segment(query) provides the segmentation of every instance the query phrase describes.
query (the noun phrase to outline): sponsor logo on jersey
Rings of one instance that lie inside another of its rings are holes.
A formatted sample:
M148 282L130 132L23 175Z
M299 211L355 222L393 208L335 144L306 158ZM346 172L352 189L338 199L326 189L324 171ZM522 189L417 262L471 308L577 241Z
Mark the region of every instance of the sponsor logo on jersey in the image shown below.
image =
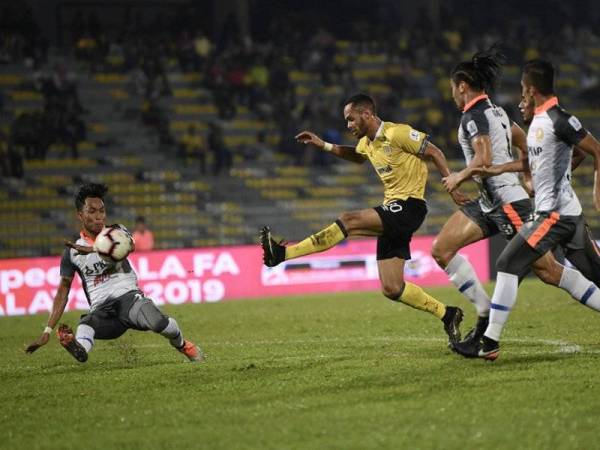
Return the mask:
M388 166L378 167L376 169L378 173L378 174L383 175L392 172L392 168L390 165L386 165Z
M385 154L387 155L391 154L391 147L389 143L384 143L382 147Z
M568 120L569 124L572 126L575 131L577 131L581 130L582 126L582 125L578 119L574 116L571 116Z
M413 141L419 142L420 138L421 135L419 131L412 129L411 130L409 133L409 135L410 139L415 140Z
M534 132L534 136L537 142L541 142L542 141L544 136L544 132L542 128L537 128Z
M467 124L467 129L470 135L473 136L478 133L478 128L474 120L470 120Z
M540 146L537 147L533 146L528 146L528 153L533 155L536 156L540 154L543 150L544 149Z

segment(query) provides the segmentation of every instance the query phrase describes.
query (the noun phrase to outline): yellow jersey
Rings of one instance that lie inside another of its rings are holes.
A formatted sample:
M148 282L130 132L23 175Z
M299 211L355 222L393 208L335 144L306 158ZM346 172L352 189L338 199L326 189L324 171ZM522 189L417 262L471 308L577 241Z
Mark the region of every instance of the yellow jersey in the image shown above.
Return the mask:
M395 199L404 200L411 197L424 200L424 194L428 171L426 163L421 157L427 145L427 135L417 130L413 129L408 125L382 121L373 142L366 136L360 139L355 149L356 152L367 157L375 169L384 186L384 205Z

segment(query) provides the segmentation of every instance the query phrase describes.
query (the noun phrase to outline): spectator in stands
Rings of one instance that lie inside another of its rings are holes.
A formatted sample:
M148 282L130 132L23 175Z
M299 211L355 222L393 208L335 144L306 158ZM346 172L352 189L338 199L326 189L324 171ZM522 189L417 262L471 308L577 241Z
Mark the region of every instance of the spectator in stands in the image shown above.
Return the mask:
M180 142L180 153L184 156L189 156L198 159L202 175L206 175L206 147L203 136L198 131L196 126L190 125L187 131L183 136Z
M154 236L151 230L148 228L144 217L140 216L136 218L136 220L133 235L136 251L146 251L153 250L154 246Z
M84 140L86 132L85 124L73 111L65 117L61 127L61 141L71 149L71 157L76 160L79 156L78 146L80 141Z
M207 35L203 32L199 32L194 40L194 49L196 57L195 64L195 69L200 72L204 72L208 60L211 55L213 47L211 42Z
M224 139L223 127L216 121L209 124L208 146L214 155L214 164L213 175L219 175L223 172L228 174L232 166L232 155L230 150L226 146Z

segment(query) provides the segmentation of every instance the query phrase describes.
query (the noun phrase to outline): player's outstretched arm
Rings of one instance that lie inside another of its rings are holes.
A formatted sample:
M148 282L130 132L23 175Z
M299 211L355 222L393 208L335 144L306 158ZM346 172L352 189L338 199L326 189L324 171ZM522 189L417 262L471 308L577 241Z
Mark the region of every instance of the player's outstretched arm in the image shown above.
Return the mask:
M296 140L304 144L311 144L322 150L327 151L342 159L361 164L365 162L367 158L355 152L355 147L328 143L324 141L314 133L309 131L303 131L294 137Z
M526 134L520 126L513 122L511 126L512 140L513 145L516 149L518 154L518 159L522 164L523 169L522 174L524 187L529 196L533 196L533 186L531 174L529 167L528 157L527 138Z
M76 244L71 241L67 239L64 239L64 243L66 246L75 250L80 254L87 254L95 252L92 246L84 246L77 244Z
M510 172L523 172L525 168L524 163L528 160L515 160L504 164L488 166L476 167L472 168L471 171L472 175L477 175L481 176L485 178L499 175L503 173Z
M594 176L593 199L596 210L600 212L600 177L597 175L600 170L600 143L596 140L592 134L588 133L577 145L578 149L593 156L595 169Z
M64 311L67 302L72 280L73 278L61 277L60 283L54 299L52 310L45 329L41 335L24 350L28 353L32 353L44 345L48 343L50 334L60 319Z
M433 162L441 176L443 181L448 178L451 174L447 164L447 161L442 151L436 146L428 141L423 154L424 158ZM462 205L468 202L469 198L456 189L448 192L457 205Z

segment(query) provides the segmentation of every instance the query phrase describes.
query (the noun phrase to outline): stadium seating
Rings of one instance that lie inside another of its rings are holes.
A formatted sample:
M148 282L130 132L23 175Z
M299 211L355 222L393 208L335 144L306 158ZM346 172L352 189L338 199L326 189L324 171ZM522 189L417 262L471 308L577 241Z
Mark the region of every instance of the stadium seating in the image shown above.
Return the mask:
M298 164L299 157L282 150L276 123L256 116L245 106L237 104L235 118L224 122L225 143L233 152L234 165L229 175L210 176L214 156L208 152L208 174L201 176L196 156L188 151L178 155L174 145L162 145L156 131L143 125L140 116L143 100L134 90L129 75L122 73L88 73L81 68L77 74L80 97L86 109L87 136L79 145L79 158L72 158L64 145L52 144L45 160L25 160L25 179L3 179L0 184L0 257L60 254L63 237L71 237L77 229L72 199L75 188L81 181L96 181L108 183L112 191L108 202L110 220L132 226L135 216L143 215L154 232L158 248L250 243L256 242L256 232L262 224L270 224L275 231L290 239L299 239L334 220L340 212L375 205L382 201L381 187L371 167L328 160L326 166ZM389 119L445 129L443 134L433 134L433 140L452 155L458 155L456 141L456 121L449 130L444 127L446 111L442 104L448 101L446 68L440 67L429 72L413 68L407 76L415 87L414 94L404 92L398 106L399 116ZM160 99L161 106L167 112L169 133L178 142L191 124L206 138L209 123L217 119L217 108L199 73L179 73L174 66L167 73L171 94ZM334 60L341 63L353 60L352 73L359 88L379 96L390 94L389 77L404 73L402 67L377 51L370 53L347 41L338 41ZM16 65L2 68L0 86L5 92L7 113L13 115L43 109L43 96L32 86L32 72ZM584 104L577 92L580 67L574 61L561 64L559 86L561 98L596 135L600 135L600 109ZM432 169L433 174L427 188L430 213L419 233L435 234L455 208ZM317 73L295 70L289 73L298 103L313 94L337 102L346 94L335 83L325 87ZM590 188L594 170L587 161L574 174L574 181L591 226L597 228L600 224L593 211ZM259 154L247 159L242 147L255 144L259 131L265 132L266 141L277 151L268 163ZM505 69L504 91L514 93L509 101L515 103L518 96L519 69L514 65ZM597 70L600 66L600 48L587 48L588 64ZM452 169L462 168L463 160L451 160ZM465 185L464 190L471 195L477 195L473 185ZM3 131L8 134L10 126L3 124ZM345 125L340 115L339 129Z

